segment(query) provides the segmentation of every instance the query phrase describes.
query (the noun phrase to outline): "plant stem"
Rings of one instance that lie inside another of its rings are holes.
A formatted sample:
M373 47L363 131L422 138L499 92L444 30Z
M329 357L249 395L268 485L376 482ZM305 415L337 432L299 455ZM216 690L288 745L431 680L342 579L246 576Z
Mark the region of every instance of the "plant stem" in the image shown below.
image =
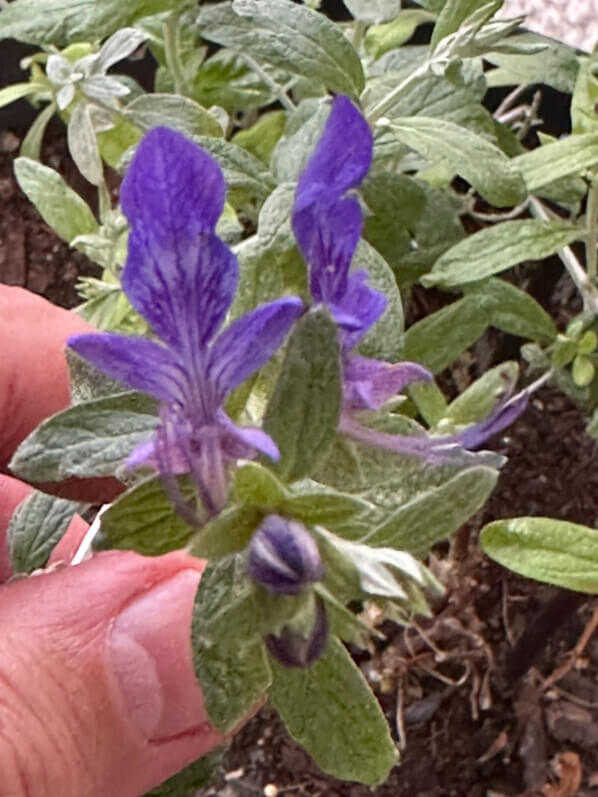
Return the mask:
M416 83L429 72L436 59L431 59L426 61L390 92L372 108L367 117L369 123L372 125L388 111L412 85Z
M581 265L570 247L567 246L557 252L559 256L582 298L584 306L584 311L592 313L594 315L598 315L598 290L594 284L589 280L588 275ZM550 220L551 217L540 200L533 196L530 196L529 205L530 212L537 218L543 220Z
M296 110L296 106L288 96L283 88L272 79L254 59L244 53L238 53L245 61L256 73L262 80L273 92L277 98L286 109L291 112Z
M352 30L352 37L351 42L355 50L359 51L367 26L365 22L356 20Z
M587 229L585 242L586 254L586 264L587 274L590 281L595 284L598 274L598 179L594 178L591 183L588 193L586 211L586 227Z
M179 54L179 16L174 10L166 19L163 25L164 42L166 62L174 83L175 92L180 95L185 95L185 80Z

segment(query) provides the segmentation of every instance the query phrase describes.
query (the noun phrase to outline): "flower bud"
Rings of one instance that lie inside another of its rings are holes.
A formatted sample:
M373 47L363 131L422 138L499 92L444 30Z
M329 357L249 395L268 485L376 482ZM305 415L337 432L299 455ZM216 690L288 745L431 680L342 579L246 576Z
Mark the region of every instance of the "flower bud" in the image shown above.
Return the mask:
M298 668L310 666L318 659L325 649L329 628L328 617L322 600L318 598L316 603L314 627L307 637L286 625L280 635L269 634L265 639L266 646L271 656L279 661L283 666L291 668Z
M297 595L307 583L320 580L324 572L318 548L313 538L301 523L276 515L269 515L264 520L258 530L253 536L248 547L246 562L249 573L255 582L270 592L283 595Z

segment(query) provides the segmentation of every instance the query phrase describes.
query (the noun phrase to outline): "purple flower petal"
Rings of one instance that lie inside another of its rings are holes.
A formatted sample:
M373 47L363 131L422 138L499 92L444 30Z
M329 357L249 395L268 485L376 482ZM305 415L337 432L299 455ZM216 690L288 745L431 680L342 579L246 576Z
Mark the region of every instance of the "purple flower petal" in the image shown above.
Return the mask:
M188 359L205 351L207 344L222 322L235 294L238 277L238 264L233 254L217 236L209 233L203 234L172 250L155 250L151 230L137 228L132 231L129 240L128 256L122 282L124 290L134 306L151 324L157 334L172 348Z
M108 375L132 388L143 392L163 401L180 401L184 392L186 378L176 363L170 351L160 345L144 339L128 337L109 333L97 334L75 335L68 340L68 345L78 354Z
M528 390L524 390L507 400L500 402L490 414L483 420L467 428L454 436L455 441L460 443L465 449L476 449L490 437L500 432L514 422L526 409L531 394Z
M377 409L390 398L402 392L407 385L414 381L431 381L432 375L418 363L402 362L394 364L358 356L346 358L344 369L344 401L346 406L352 409Z
M347 289L347 277L352 258L361 234L362 226L362 213L358 201L353 198L337 199L334 203L311 206L300 212L294 211L292 220L294 233L306 261L310 267L310 290L316 301L327 302L336 302L342 299Z
M289 297L263 305L235 321L221 333L211 348L208 371L210 381L216 385L216 391L219 403L231 391L264 365L272 356L282 343L291 326L303 311L303 303L296 297Z
M358 186L370 168L373 150L373 137L367 122L361 113L346 96L339 95L333 101L332 108L323 133L298 183L294 213L299 213L304 209L315 204L332 204L350 189Z
M313 538L301 523L276 515L269 515L262 522L259 528L253 535L247 550L246 563L249 572L254 581L265 589L276 594L295 595L302 591L306 584L320 580L323 576L323 566L317 545Z
M350 274L346 293L342 300L342 309L344 313L359 321L358 325L344 327L342 333L342 343L344 351L349 351L356 346L366 333L376 322L384 312L387 304L387 299L385 295L367 285L368 274L361 269Z
M228 433L224 453L231 459L252 459L258 451L275 461L280 458L280 451L270 436L260 429L248 427L238 427L222 409L218 414L218 424Z
M213 232L223 207L225 192L224 178L216 161L199 147L180 134L166 128L155 128L142 141L124 180L121 191L122 208L131 225L128 256L122 279L123 289L136 309L149 321L158 335L176 349L182 329L191 331L190 338L204 342L215 332L232 300L237 282L237 266L235 258Z
M221 169L213 158L198 146L179 133L164 127L158 127L147 133L141 142L121 186L121 206L132 227L150 227L156 244L161 249L173 249L186 240L192 240L203 232L213 232L224 206L225 184Z

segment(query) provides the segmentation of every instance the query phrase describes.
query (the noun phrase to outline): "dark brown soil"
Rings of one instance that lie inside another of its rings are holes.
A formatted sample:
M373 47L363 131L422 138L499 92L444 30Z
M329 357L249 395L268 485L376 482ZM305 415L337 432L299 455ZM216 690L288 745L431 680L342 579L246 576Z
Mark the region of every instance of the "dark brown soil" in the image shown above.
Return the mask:
M408 632L386 623L387 641L381 648L358 654L357 660L376 689L402 751L402 763L374 793L380 797L564 797L598 795L598 637L592 639L570 672L547 690L541 682L566 660L566 653L575 646L596 605L592 599L517 578L484 558L476 544L477 530L490 519L527 514L551 516L595 526L598 518L598 474L595 443L584 433L585 414L554 388L541 390L522 418L493 444L509 457L497 488L483 512L461 531L450 548L441 549L432 564L447 586L447 595L432 621ZM12 131L0 132L0 282L22 285L68 308L78 303L74 286L78 276L98 272L89 261L55 238L16 186L11 166L20 142ZM372 793L369 789L328 779L290 739L271 710L266 708L236 736L213 786L200 791L201 797L242 797L259 794L334 797L361 797ZM90 189L79 182L66 153L60 124L50 131L43 158L84 194ZM562 323L576 311L573 300L560 284L547 293L551 311ZM489 336L473 355L487 368L511 342ZM476 367L470 363L458 376L461 382Z

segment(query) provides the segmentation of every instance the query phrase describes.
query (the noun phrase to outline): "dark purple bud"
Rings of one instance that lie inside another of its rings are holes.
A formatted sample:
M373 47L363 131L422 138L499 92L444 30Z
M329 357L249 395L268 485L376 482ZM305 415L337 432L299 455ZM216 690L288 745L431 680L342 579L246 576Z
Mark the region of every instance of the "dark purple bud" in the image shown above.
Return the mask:
M294 595L299 593L306 584L320 580L323 575L323 568L318 548L313 538L301 523L276 515L269 515L263 521L258 530L253 536L247 550L247 568L254 581L270 592L283 595Z
M283 666L291 668L300 668L312 665L322 654L326 645L329 627L327 614L322 600L318 598L316 604L316 614L313 629L307 637L289 627L285 627L280 635L269 634L265 640L267 648L271 656L279 661Z

